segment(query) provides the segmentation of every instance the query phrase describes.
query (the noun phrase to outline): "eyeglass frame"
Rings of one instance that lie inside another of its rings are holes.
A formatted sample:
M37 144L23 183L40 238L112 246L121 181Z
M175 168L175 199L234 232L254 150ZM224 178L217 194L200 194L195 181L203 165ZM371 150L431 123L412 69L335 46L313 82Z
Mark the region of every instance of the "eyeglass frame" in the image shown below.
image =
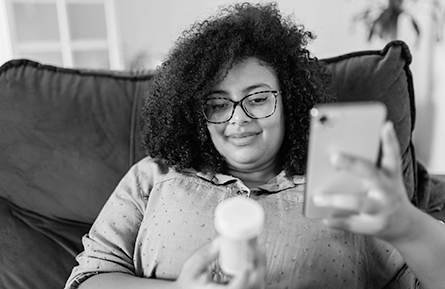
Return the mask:
M205 111L205 107L203 107L203 114L207 122L214 124L220 124L225 123L230 121L234 114L235 110L239 104L245 114L252 119L263 119L267 118L271 116L275 113L277 104L277 98L280 93L281 95L281 91L275 90L262 90L264 91L260 91L249 94L242 98L241 100L237 101L232 100L228 98L221 97L211 98L214 99L222 99L227 100L233 103L234 103L230 117L227 120L218 122L210 121L207 117ZM271 92L274 97L274 107L272 113L263 117L255 117L250 114L244 106L243 101L249 97L257 94L264 93L267 92Z

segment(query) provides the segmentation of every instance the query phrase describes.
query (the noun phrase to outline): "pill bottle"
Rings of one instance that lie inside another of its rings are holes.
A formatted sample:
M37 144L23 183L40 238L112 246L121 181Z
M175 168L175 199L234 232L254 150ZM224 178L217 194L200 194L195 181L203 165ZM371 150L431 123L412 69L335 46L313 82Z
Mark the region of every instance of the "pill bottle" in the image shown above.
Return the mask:
M222 201L216 208L215 213L215 228L219 234L219 243L220 247L219 260L219 266L222 272L228 276L232 276L250 264L253 264L254 258L254 251L257 244L257 238L263 229L265 218L264 208L257 202L251 199L245 197L239 196Z

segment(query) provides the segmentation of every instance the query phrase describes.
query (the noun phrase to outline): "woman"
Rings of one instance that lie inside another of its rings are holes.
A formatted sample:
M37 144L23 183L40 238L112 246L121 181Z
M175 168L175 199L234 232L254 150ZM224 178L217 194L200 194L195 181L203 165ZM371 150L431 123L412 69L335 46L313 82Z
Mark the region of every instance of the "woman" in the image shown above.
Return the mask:
M414 285L414 277L406 267L405 260L426 288L439 288L444 282L438 268L445 260L439 241L445 240L444 227L412 206L407 197L400 174L398 144L390 123L382 129L383 157L381 169L349 156L333 156L333 165L360 175L371 191L366 198L357 203L359 214L330 218L323 221L306 219L302 214L305 164L307 150L309 109L316 103L332 101L327 90L327 78L321 65L311 57L305 47L313 35L281 16L275 5L255 5L243 4L226 8L216 17L195 25L181 37L153 81L142 114L144 145L148 156L133 167L122 180L104 207L90 231L83 239L85 251L77 257L79 264L73 271L65 288L286 288L397 288L399 283ZM257 200L266 210L266 225L258 240L262 248L255 251L255 262L224 285L211 282L209 269L218 255L217 234L213 227L214 209L221 200L240 195ZM334 207L341 211L342 195L314 200L318 205ZM425 240L422 232L438 231L436 235Z

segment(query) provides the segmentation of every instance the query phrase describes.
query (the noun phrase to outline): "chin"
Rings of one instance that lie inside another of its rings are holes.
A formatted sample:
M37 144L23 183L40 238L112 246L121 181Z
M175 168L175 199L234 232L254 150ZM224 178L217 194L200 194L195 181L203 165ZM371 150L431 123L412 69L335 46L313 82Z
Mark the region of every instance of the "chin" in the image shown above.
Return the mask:
M260 159L261 155L259 156L247 156L244 154L238 157L234 157L230 158L232 164L235 164L240 167L247 168L255 167Z

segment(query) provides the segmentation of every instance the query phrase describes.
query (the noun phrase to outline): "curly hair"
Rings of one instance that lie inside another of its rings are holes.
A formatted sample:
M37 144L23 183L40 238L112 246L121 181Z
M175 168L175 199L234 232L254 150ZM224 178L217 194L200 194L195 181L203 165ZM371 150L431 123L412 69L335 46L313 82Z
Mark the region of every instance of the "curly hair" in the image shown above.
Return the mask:
M222 9L213 17L195 24L180 37L164 62L157 68L157 72L148 90L148 95L141 114L143 148L148 155L157 159L162 159L165 164L176 169L193 168L203 171L222 172L225 167L225 162L212 143L202 111L204 99L215 84L222 80L233 65L249 57L254 57L263 62L275 72L279 81L284 109L286 130L280 153L283 160L283 168L287 176L304 174L306 166L309 120L309 110L317 103L331 101L328 85L328 76L323 66L315 57L311 57L306 47L309 41L316 38L311 32L281 16L276 3L262 4L243 3L232 5Z

